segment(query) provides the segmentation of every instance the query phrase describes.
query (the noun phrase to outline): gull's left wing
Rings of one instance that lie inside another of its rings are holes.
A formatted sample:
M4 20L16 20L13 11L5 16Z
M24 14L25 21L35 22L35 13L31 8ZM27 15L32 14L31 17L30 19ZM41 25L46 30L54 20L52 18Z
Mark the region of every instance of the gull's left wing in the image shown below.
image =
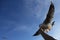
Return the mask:
M48 13L46 17L46 18L43 23L46 24L50 23L52 19L54 14L54 11L55 7L54 9L54 4L51 2Z

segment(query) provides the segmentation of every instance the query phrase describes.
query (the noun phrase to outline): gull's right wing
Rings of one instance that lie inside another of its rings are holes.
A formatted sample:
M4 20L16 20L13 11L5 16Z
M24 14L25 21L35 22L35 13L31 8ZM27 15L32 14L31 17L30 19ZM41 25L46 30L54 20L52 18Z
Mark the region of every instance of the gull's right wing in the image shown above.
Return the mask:
M40 29L40 33L45 40L56 40L56 39L45 33L41 30Z
M47 40L56 40L56 39L47 34L40 29L32 36L36 36L40 34L41 34L44 39Z
M40 29L32 36L37 36L42 32L40 30L42 29Z

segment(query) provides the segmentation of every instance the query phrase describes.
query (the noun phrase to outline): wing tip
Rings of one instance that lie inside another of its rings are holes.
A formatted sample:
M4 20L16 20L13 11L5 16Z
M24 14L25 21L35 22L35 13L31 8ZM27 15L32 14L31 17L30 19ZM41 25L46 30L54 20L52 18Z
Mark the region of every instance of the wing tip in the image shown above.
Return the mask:
M52 1L51 2L50 7L51 5L54 9L54 5Z

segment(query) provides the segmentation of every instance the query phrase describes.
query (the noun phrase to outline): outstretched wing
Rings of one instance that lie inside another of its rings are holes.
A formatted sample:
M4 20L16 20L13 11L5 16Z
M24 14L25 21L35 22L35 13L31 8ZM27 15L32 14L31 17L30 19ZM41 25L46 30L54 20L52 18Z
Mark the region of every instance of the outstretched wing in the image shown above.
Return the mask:
M32 36L38 36L40 33L44 39L45 40L56 40L56 39L49 35L44 32L40 29Z
M36 36L40 35L41 31L40 30L42 29L40 29L32 36Z
M48 13L44 22L42 23L46 24L50 23L52 19L54 14L54 11L55 7L54 9L54 4L51 2Z
M51 36L47 34L41 30L40 31L42 32L40 32L42 36L44 39L45 40L57 40Z

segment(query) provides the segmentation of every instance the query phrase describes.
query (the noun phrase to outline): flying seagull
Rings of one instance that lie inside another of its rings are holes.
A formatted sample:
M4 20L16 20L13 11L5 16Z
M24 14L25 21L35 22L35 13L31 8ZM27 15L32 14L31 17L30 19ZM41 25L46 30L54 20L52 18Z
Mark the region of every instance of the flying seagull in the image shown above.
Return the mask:
M52 22L52 19L54 15L54 11L55 7L54 9L54 4L51 2L48 12L46 18L43 22L43 23L39 25L39 29L38 30L33 36L36 36L40 34L40 30L44 31L42 32L47 32L51 30L51 28L54 24L55 21Z

